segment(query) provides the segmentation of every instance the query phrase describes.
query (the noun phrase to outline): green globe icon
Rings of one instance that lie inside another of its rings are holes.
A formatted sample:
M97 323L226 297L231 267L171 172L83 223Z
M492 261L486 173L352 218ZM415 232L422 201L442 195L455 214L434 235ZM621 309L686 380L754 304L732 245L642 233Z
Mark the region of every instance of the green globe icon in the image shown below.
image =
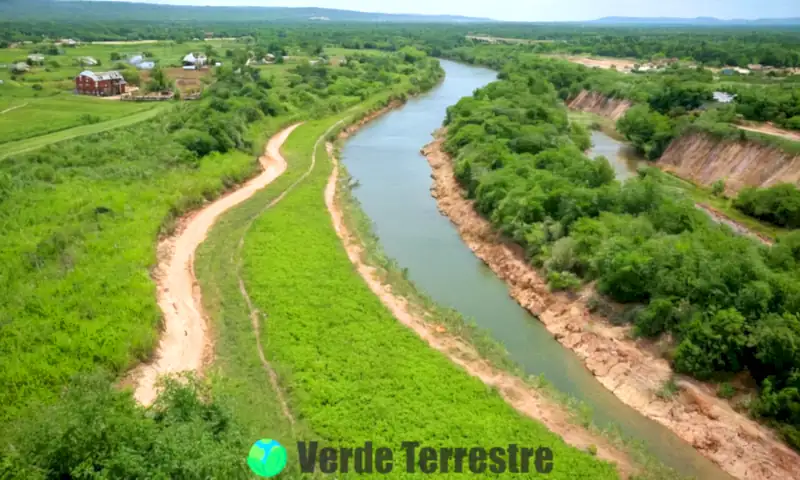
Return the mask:
M247 463L251 470L257 475L261 477L272 477L280 473L286 465L287 461L287 452L285 448L276 441L271 439L260 439L253 444L248 454Z

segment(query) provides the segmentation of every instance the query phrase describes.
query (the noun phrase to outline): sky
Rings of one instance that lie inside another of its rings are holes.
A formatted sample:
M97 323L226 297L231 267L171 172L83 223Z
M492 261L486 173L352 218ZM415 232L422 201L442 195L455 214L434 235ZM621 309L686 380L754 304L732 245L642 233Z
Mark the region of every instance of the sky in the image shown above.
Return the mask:
M389 13L446 14L493 18L498 20L521 21L573 21L590 20L607 16L661 17L691 17L706 16L726 19L737 18L746 19L800 17L800 0L410 0L377 2L373 0L157 0L135 0L141 2L186 5L315 7Z

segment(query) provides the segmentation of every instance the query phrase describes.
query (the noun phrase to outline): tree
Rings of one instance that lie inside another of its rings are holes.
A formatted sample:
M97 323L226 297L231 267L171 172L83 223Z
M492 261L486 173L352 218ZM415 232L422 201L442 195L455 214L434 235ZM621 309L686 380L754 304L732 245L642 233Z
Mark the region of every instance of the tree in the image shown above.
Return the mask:
M647 106L638 105L629 109L625 115L618 120L617 128L634 146L637 150L651 160L658 159L674 136L673 128L668 117L650 110Z
M159 67L157 67L152 70L150 78L146 86L146 90L150 92L171 91L174 85L174 82L166 76L165 72Z
M719 179L712 184L712 194L715 196L719 197L723 195L725 191L725 184L724 180L720 179Z
M717 372L737 372L742 370L747 338L745 331L745 318L735 309L731 308L719 311L711 315L697 315L693 321L686 327L684 336L676 351L674 363L677 372L691 374L700 379L709 379Z

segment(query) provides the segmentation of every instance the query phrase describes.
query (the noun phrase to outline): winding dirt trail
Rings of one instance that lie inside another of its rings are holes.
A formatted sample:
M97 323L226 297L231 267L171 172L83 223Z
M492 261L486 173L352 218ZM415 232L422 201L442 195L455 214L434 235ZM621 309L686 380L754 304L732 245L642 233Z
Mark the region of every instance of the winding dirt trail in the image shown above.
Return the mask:
M324 194L325 202L331 216L334 228L344 247L351 262L371 290L391 312L395 318L418 335L422 339L472 376L497 390L505 401L521 414L540 422L550 430L563 438L566 443L583 450L596 448L598 457L615 464L623 479L636 475L638 469L629 456L610 443L607 439L573 423L569 412L560 405L547 398L516 376L495 368L480 356L472 345L460 338L447 332L442 326L428 322L411 310L407 299L394 293L390 285L384 284L375 268L364 261L364 249L358 238L345 225L343 212L337 200L338 162L334 154L332 144L328 143L326 147L333 166ZM344 138L359 128L358 124L344 131L340 138Z
M292 132L300 124L295 124L274 135L269 141L264 154L258 159L264 171L239 188L181 219L177 233L159 242L158 253L159 261L154 273L157 284L157 300L164 316L164 329L153 360L134 369L131 376L135 384L135 399L142 404L150 405L157 396L156 379L162 375L188 371L200 371L212 354L212 348L202 307L201 293L194 274L194 254L219 216L226 211L250 198L256 192L272 182L285 171L287 164L280 152L280 148Z

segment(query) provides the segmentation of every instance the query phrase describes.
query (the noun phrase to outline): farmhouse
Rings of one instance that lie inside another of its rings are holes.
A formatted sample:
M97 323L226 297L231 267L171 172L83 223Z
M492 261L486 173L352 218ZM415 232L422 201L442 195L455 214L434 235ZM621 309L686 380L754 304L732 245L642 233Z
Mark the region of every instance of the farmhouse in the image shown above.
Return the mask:
M183 63L184 67L192 67L199 68L203 66L207 63L207 59L205 55L201 54L194 55L194 53L188 53L183 59Z
M45 58L44 55L38 54L31 54L26 58L32 63L34 63L39 64L44 63Z
M107 96L112 96L125 93L126 89L126 83L123 76L117 71L101 72L97 73L87 70L80 73L75 80L77 93L86 95Z
M151 70L155 68L155 62L151 61L144 61L137 64L136 67L141 70Z
M19 73L26 72L30 70L30 66L26 63L24 62L20 62L13 64L11 67L11 71L14 73Z

